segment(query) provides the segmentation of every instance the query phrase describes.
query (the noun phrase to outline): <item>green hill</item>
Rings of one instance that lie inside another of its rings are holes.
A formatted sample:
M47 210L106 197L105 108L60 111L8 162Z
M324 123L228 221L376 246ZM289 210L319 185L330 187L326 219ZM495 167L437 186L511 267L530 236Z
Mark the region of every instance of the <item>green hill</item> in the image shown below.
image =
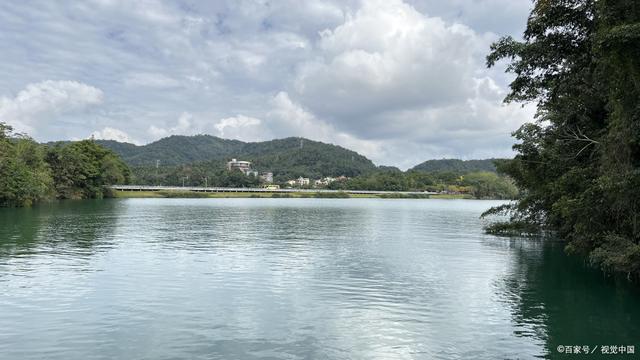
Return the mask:
M238 152L246 144L240 141L224 139L208 135L182 136L173 135L146 145L141 146L109 140L97 140L98 143L112 150L120 155L126 163L132 166L154 166L159 159L161 165L175 165L206 161L224 159Z
M496 168L494 164L494 161L499 159L470 160L450 159L440 159L438 160L428 160L414 167L409 171L430 172L442 172L465 173L481 171L496 172Z
M252 167L259 172L272 172L278 182L299 177L318 178L324 176L342 176L353 177L372 174L403 174L399 169L389 166L376 166L372 161L356 152L339 146L297 137L293 137L260 142L247 142L225 139L207 135L185 136L174 135L142 146L108 140L95 141L119 154L140 179L151 181L151 176L174 178L171 183L182 183L182 177L214 177L214 172L223 170L227 161L233 158L252 162ZM412 168L407 172L463 174L482 171L495 172L494 159L476 160L442 159L440 160L428 160ZM159 162L160 169L156 170L156 162Z
M344 175L350 177L375 171L376 167L372 161L357 153L339 146L295 137L259 142L246 142L224 139L207 135L197 135L195 136L171 136L143 146L139 146L108 140L98 140L97 142L119 154L125 162L134 167L155 167L157 161L163 166L172 167L198 163L214 168L223 168L225 162L232 158L251 161L255 170L262 171L272 171L275 176L291 178L301 176L319 177Z

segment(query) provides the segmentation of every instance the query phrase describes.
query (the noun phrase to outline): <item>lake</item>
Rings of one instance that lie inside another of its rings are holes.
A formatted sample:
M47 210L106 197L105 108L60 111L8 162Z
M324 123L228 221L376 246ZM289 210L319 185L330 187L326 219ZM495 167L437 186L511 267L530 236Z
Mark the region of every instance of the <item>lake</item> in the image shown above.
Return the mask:
M0 359L515 359L556 356L558 345L640 345L640 291L623 281L606 278L599 272L585 267L582 260L565 256L562 243L549 240L501 238L484 234L479 214L500 202L469 200L299 199L116 199L100 201L59 202L25 209L0 209Z

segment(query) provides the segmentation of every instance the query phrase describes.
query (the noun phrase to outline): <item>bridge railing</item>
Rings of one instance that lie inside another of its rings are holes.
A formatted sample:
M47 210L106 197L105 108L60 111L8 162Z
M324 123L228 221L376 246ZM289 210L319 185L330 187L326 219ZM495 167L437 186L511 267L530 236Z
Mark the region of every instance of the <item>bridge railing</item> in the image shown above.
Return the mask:
M431 195L438 194L435 192L395 191L354 190L341 190L319 189L276 189L254 188L240 188L218 187L190 187L168 186L134 185L114 185L110 187L115 190L126 191L180 191L203 192L238 192L271 193L337 193L360 194L387 194L410 195Z

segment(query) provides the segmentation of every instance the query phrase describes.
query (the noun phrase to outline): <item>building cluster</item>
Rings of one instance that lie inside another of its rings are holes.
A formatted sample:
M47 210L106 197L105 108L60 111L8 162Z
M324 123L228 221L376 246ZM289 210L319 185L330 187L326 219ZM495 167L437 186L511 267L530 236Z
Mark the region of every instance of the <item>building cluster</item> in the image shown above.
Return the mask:
M273 183L273 173L267 172L260 174L255 170L251 169L251 162L247 161L240 161L236 159L233 159L227 163L227 170L232 171L237 170L248 176L250 175L258 177L259 176L262 181L266 183Z
M289 180L286 182L288 186L295 187L307 187L312 185L315 187L320 187L327 186L332 183L336 181L346 181L348 178L344 176L338 177L326 177L318 179L313 180L313 182L308 178L300 177L296 179Z
M232 171L240 171L244 174L259 177L261 181L266 184L272 184L274 180L272 172L265 172L260 174L251 168L251 162L247 161L240 161L236 159L233 159L227 163L227 170ZM289 180L285 183L290 187L324 187L336 181L346 181L348 178L344 176L338 177L325 177L313 180L313 182L310 178L300 177L296 179Z

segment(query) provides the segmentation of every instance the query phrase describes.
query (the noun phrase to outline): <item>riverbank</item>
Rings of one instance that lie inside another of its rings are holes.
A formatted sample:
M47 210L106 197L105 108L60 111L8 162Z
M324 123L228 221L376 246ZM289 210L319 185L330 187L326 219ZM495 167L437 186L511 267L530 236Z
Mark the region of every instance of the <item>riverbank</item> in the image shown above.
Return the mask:
M115 190L113 193L116 198L382 198L405 199L472 199L471 195L459 194L427 194L423 195L409 194L349 194L341 192L331 193L324 193L294 192L287 193L263 192L259 193L237 192L211 192L207 193L203 192L179 191L129 191Z

